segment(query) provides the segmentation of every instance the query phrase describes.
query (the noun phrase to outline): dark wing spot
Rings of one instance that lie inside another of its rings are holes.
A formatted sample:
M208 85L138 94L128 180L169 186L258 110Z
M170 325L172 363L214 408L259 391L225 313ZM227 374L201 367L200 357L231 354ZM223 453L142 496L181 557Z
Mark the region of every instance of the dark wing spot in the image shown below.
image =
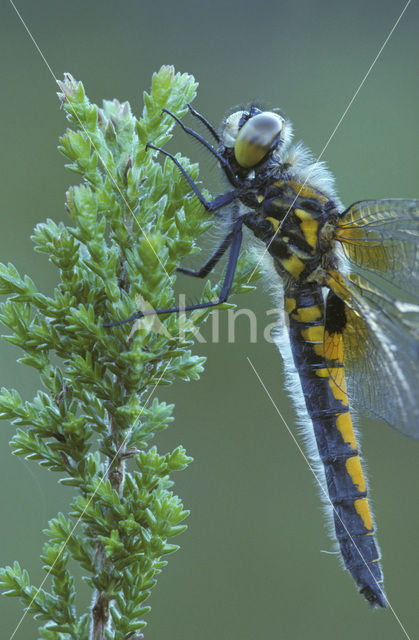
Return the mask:
M345 304L333 291L329 291L326 302L326 310L325 329L330 335L336 333L343 333L347 323L347 320L345 310Z

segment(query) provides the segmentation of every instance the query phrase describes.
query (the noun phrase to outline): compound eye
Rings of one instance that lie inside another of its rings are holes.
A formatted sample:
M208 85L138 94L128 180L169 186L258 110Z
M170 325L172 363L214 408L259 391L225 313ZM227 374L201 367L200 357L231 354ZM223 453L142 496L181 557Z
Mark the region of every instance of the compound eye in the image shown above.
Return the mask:
M263 112L250 118L239 131L235 142L234 149L236 159L239 165L245 168L250 168L256 166L277 143L283 128L284 121L282 117L272 112Z

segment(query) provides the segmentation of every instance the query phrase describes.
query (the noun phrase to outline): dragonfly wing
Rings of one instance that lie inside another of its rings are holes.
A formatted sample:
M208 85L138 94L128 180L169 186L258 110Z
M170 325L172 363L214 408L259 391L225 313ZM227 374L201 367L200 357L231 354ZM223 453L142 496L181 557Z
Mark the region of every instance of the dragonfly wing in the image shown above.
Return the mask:
M419 319L419 199L388 199L382 200L357 202L343 213L336 227L336 238L340 243L352 269L348 277L333 271L329 272L329 286L340 301L338 303L331 293L326 312L329 318L336 316L334 305L341 308L340 326L343 334L346 381L351 398L370 412L411 437L419 438Z
M386 200L364 201L355 203L343 213L336 227L336 239L340 241L345 255L356 270L360 269L377 275L389 284L394 285L419 299L419 199L387 199Z
M336 272L330 272L328 283L331 290L326 303L325 343L326 357L333 357L333 353L328 353L332 347L334 333L341 332L343 337L344 361L345 378L349 397L369 413L386 421L393 427L414 438L419 438L419 396L417 388L419 381L419 305L394 302L382 295L370 285L366 286L358 276L347 278ZM341 316L336 327L336 316Z

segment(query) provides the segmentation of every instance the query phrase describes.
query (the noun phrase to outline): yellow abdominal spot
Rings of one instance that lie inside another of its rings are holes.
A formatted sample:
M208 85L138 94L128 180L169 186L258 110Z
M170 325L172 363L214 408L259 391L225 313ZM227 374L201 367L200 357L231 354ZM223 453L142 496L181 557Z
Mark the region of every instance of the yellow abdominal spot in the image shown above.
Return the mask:
M324 196L319 194L313 189L307 185L305 185L294 180L290 180L289 184L294 191L296 196L303 198L314 199L318 201L323 204L326 204L328 199Z
M285 309L286 313L290 314L296 307L297 304L295 299L287 297L285 297L284 304Z
M308 244L314 248L317 244L318 236L318 230L319 224L317 220L308 212L302 209L295 209L294 212L297 217L301 220L300 227Z
M304 262L302 261L294 255L290 256L292 257L281 259L281 262L284 268L292 275L296 278L298 278L304 269Z
M351 448L355 450L357 447L351 417L349 411L342 414L338 414L336 421L336 427L340 432L342 436L344 441L349 444Z
M366 486L365 481L362 470L359 456L357 455L347 459L345 465L348 473L354 485L356 485L358 489L362 493L366 491Z
M256 198L258 202L258 203L262 203L264 199L264 196L262 195L257 195Z
M318 325L312 326L306 328L301 331L301 334L307 342L318 342L323 343L324 327L323 325Z
M371 531L373 530L372 517L369 508L367 498L361 498L354 501L354 506L356 511L361 518L364 524L365 528Z
M324 325L318 325L316 326L308 327L302 330L301 333L302 337L308 342L311 342L313 350L316 355L323 356L324 354L324 346L323 342L324 336ZM313 310L317 307L312 307ZM313 317L313 320L317 319ZM294 313L294 318L296 315Z
M279 221L276 219L272 217L267 217L266 220L270 221L273 226L276 232L278 230L279 226Z
M308 322L317 320L322 317L322 312L318 305L308 307L300 307L292 314L294 319L301 322Z
M313 344L313 350L316 355L320 356L324 356L324 346L323 342L321 342Z

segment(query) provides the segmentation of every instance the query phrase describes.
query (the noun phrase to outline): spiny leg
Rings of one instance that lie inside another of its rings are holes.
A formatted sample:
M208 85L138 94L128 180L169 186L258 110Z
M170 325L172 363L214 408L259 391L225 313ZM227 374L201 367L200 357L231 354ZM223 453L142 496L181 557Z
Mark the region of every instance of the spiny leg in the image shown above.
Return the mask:
M187 105L190 112L192 116L196 117L208 130L212 135L219 144L220 142L220 137L217 131L216 130L206 118L200 113L194 109L190 103L187 104Z
M202 278L208 275L224 254L231 244L234 231L230 230L221 243L202 267L197 271L182 267L178 267L177 271L186 275L194 277ZM199 193L202 197L201 203L205 206L202 194L193 180L176 159L170 154L161 149L149 144L150 147L158 150L172 159L185 177L189 176L190 179L189 184L194 185ZM208 205L212 206L215 201L211 201ZM198 198L199 194L195 191ZM193 109L188 105L191 110Z
M230 252L225 277L218 301L186 306L181 309L177 307L144 312L140 311L126 319L117 322L103 323L103 327L118 326L149 315L157 315L182 311L192 311L197 309L214 307L227 300L231 290L242 240L242 228L244 217L234 223L232 229L209 259L198 272L180 267L178 271L191 276L202 277L209 273L225 252L230 245ZM238 196L237 191L232 191L221 195L208 203L192 178L177 159L170 153L148 142L145 148L151 148L167 156L173 161L187 181L203 206L209 212L214 212L235 200Z
M231 183L238 187L239 183L229 163L208 141L195 131L189 127L188 127L174 114L167 109L165 107L162 112L166 113L170 116L177 122L184 132L193 137L197 140L218 160L229 179Z
M188 182L191 188L201 203L208 212L213 212L230 203L238 197L238 194L236 190L220 195L210 202L206 200L194 181L178 160L169 152L150 143L147 143L146 148L150 148L155 150L170 158L175 164Z
M182 267L178 267L177 271L186 275L199 278L203 278L207 276L218 262L232 243L233 231L230 231L225 237L219 246L215 250L208 260L203 264L199 270L194 270Z

